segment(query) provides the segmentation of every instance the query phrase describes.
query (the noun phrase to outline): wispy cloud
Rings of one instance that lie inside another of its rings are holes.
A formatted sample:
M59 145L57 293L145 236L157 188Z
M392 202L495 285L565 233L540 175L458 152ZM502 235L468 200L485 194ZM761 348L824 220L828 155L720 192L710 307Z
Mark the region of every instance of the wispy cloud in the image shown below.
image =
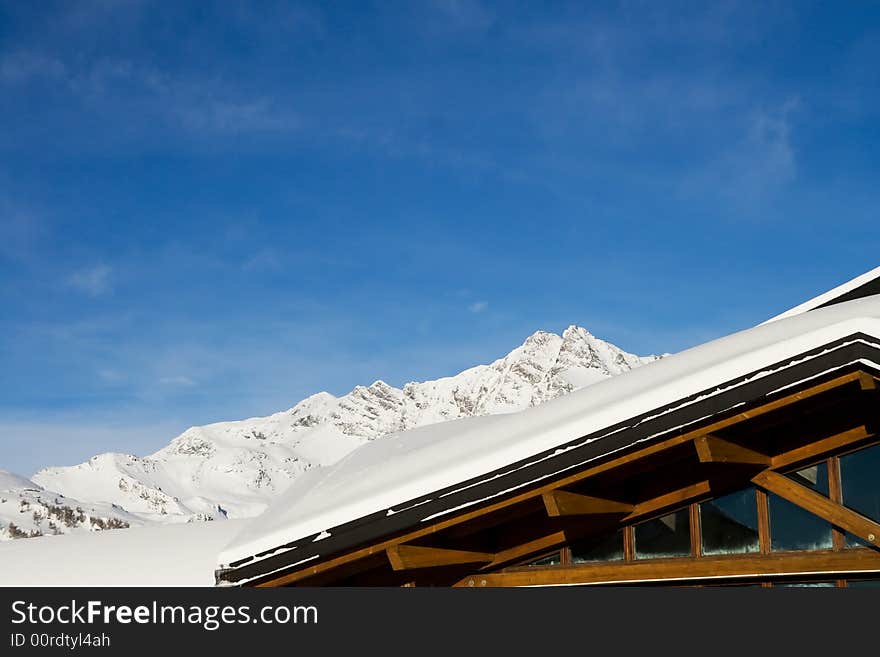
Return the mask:
M111 291L111 276L113 272L112 268L103 264L99 264L94 266L80 270L72 274L68 279L68 284L73 288L89 296L94 297L101 296Z
M60 78L66 74L66 67L62 61L52 56L36 51L17 51L5 55L0 58L0 82L9 84L24 83L37 78Z
M791 116L800 104L796 99L790 99L779 109L769 112L759 112L752 116L744 149L744 157L753 167L749 170L752 187L760 188L787 183L795 178L797 173L796 154L791 139L792 127Z
M276 250L271 248L263 248L258 251L246 259L242 265L242 270L249 272L263 272L267 271L274 272L280 272L283 268L283 263L282 259Z
M33 252L39 241L46 236L47 230L43 221L31 208L23 207L7 198L0 193L0 256L17 261L25 261L30 260Z
M180 375L164 377L159 379L159 383L163 385L173 386L190 387L195 385L195 381L186 376Z
M755 110L749 114L740 131L739 137L727 143L726 148L708 161L701 164L699 170L691 172L684 177L680 190L684 196L718 195L732 201L741 210L747 209L795 180L797 176L797 154L793 141L793 116L799 108L799 101L793 97L775 108Z
M232 134L237 133L280 133L297 131L301 127L302 121L299 116L288 110L277 107L269 98L216 100L187 97L186 90L181 90L181 94L175 98L172 110L182 126L199 132Z
M248 93L241 84L214 76L170 71L124 57L105 56L89 60L76 59L68 64L49 51L27 50L0 55L0 84L16 85L42 79L52 80L56 90L68 93L73 101L111 120L124 116L138 115L144 119L145 127L158 124L195 134L286 133L301 130L302 119L292 108L271 95Z
M495 21L495 15L485 5L477 0L430 0L429 5L437 12L443 16L458 29L481 31L490 27Z
M468 310L472 313L477 314L484 312L488 309L489 305L488 301L477 301L472 303L468 306Z
M99 379L107 383L119 383L125 381L126 377L117 370L109 368L103 368L97 371Z

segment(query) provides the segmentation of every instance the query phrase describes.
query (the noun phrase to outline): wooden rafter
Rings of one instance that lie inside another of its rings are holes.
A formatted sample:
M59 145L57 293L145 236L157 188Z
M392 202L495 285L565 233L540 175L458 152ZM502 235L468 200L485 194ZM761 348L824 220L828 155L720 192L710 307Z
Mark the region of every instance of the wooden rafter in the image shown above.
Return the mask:
M502 567L533 555L559 548L570 542L572 536L564 531L558 531L528 542L500 551L494 555L492 561L484 566L481 570L490 570Z
M706 579L717 580L796 575L867 573L880 572L880 553L865 549L850 549L840 552L826 551L790 553L775 553L767 555L736 555L712 557L643 560L630 563L620 562L608 562L548 568L527 568L494 573L476 573L458 581L455 586L473 587L640 583L644 582Z
M728 463L733 464L770 465L771 457L756 451L736 444L711 434L706 434L695 439L694 443L700 462L707 463Z
M624 521L631 521L673 507L682 505L709 494L711 490L710 482L706 480L633 504L572 493L567 491L552 491L543 494L546 509L549 516L556 517L609 514L624 514Z
M862 425L854 428L814 442L799 448L774 456L771 461L771 468L780 469L811 460L815 461L842 449L855 445L868 439L873 435L866 426Z
M560 491L563 495L558 499L567 499L568 495L586 498L583 504L590 505L579 514L574 511L559 514L560 518L571 515L612 513L609 509L615 509L614 513L624 513L628 507L629 511L621 518L621 522L631 523L659 513L665 510L679 507L709 495L711 491L709 481L703 481L633 505ZM578 538L569 530L552 532L540 538L498 552L490 563L481 570L492 570L535 554L563 546ZM593 510L600 507L602 511ZM581 502L572 498L573 502Z
M767 470L756 475L752 480L758 486L785 499L832 524L845 530L874 546L880 546L880 524L864 516L785 476L773 471Z
M554 490L543 494L543 499L547 513L550 517L557 517L579 515L614 514L629 514L636 508L632 504L560 490Z
M337 556L322 562L307 565L299 569L260 582L255 586L281 586L296 583L328 572L350 562L368 558L384 552L389 548L416 540L446 529L462 525L485 515L531 501L555 490L572 485L597 475L666 451L694 440L700 437L780 409L788 405L858 381L861 386L865 385L863 372L852 372L791 394L780 397L761 405L648 446L584 469L556 481L510 497L492 504L425 525L414 530ZM637 504L630 516L638 515L645 512L646 506L639 509ZM778 467L775 461L772 467Z
M688 503L710 495L711 489L709 481L702 481L637 504L632 512L623 519L628 522L658 513L664 510L682 506Z
M494 555L488 553L410 545L398 545L393 547L389 547L386 551L390 564L395 571L465 564L487 563L493 561Z

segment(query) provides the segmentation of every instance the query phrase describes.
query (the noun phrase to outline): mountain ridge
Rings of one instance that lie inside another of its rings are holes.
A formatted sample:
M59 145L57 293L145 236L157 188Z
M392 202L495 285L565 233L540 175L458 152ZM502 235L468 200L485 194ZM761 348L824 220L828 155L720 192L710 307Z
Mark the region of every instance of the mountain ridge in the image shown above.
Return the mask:
M119 522L181 522L257 516L277 494L309 469L332 464L369 441L430 424L461 418L522 410L657 360L659 356L640 357L598 338L584 328L572 324L561 335L538 330L508 354L488 364L477 365L451 376L419 382L408 382L399 389L379 379L367 386L359 385L340 397L323 391L310 395L286 410L266 416L191 427L152 454L143 457L112 452L97 455L78 465L44 468L31 477L31 483L47 492L112 511L119 510ZM0 528L5 521L0 513Z

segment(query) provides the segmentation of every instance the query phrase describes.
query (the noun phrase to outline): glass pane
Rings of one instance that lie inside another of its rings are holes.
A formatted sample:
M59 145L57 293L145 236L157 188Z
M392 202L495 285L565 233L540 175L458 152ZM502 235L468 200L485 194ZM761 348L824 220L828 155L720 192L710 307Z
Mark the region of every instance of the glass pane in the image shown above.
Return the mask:
M836 582L798 582L796 583L776 583L772 585L775 587L781 587L785 588L792 587L820 587L818 588L836 587Z
M686 508L662 517L635 525L634 529L635 539L635 551L637 559L686 556L691 555L689 512Z
M557 552L550 555L541 558L529 563L528 566L536 566L555 565L559 565L561 562L560 552Z
M618 530L617 532L590 540L586 540L571 546L572 563L622 560L624 556L623 547L623 530Z
M785 500L771 493L768 497L770 517L771 550L776 551L801 550L815 550L828 549L832 548L831 525L816 516Z
M829 496L828 479L827 462L824 461L816 465L805 468L796 472L790 473L787 476L801 484L814 490L826 496Z
M872 587L880 587L880 579L876 579L872 580L850 580L846 583L849 588Z
M842 493L844 505L875 520L880 522L880 483L878 479L880 475L880 445L844 456L840 458Z
M864 541L858 537L848 532L845 532L845 545L847 548L860 547L872 547L872 545Z
M755 489L746 489L699 505L700 515L702 551L703 555L734 554L759 552L757 509Z

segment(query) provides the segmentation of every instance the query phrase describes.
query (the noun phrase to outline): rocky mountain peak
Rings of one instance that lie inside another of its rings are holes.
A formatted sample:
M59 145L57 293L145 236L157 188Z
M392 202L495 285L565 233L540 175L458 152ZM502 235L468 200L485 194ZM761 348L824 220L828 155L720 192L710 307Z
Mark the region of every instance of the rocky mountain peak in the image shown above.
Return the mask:
M401 389L379 379L367 386L360 385L339 397L323 391L303 399L288 410L264 417L192 427L146 458L120 454L102 454L78 466L49 468L35 474L32 484L85 503L109 503L126 515L126 522L158 522L246 517L259 514L278 493L312 467L331 464L365 443L390 434L438 422L465 417L521 410L656 360L656 356L638 357L602 340L583 328L572 324L561 335L537 330L509 353L489 364L474 366L455 375L427 381L406 383Z

